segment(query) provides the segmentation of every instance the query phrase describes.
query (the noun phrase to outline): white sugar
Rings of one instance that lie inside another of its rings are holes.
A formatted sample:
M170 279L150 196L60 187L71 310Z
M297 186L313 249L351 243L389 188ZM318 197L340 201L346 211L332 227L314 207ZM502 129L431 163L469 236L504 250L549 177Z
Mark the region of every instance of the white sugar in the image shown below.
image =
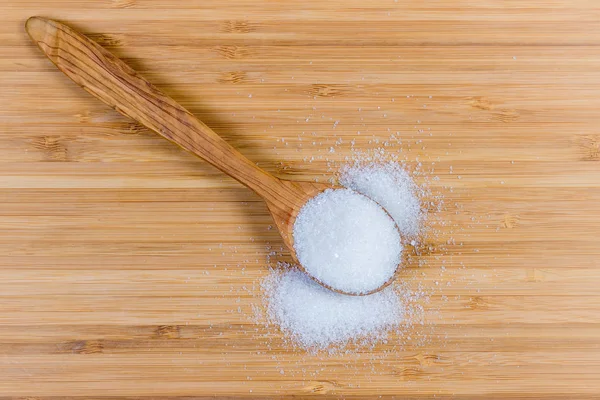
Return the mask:
M305 348L315 350L339 348L350 342L374 342L385 338L386 333L402 323L404 310L402 298L394 287L389 287L380 292L367 296L349 296L333 292L312 281L306 274L294 269L285 271L273 271L263 284L268 300L267 310L269 320L276 324L298 344Z
M341 168L340 183L350 189L330 190L308 202L299 215L294 231L296 250L303 265L311 275L332 286L359 285L364 290L386 280L385 275L395 270L402 250L400 236L416 245L423 220L419 195L421 190L413 181L411 175L404 170L401 164L384 162L376 158L370 157ZM285 270L273 270L263 282L267 318L281 329L292 342L310 351L343 349L349 343L370 346L387 339L391 332L398 333L401 326L411 324L414 317L414 295L400 280L381 291L367 296L349 296L333 292L316 283L301 271L285 266ZM395 220L399 233L395 228L389 215ZM338 251L341 242L346 253ZM383 206L389 214L382 212L379 205ZM397 255L398 260L385 264Z
M389 163L381 164L369 163L365 165L357 163L341 169L340 183L344 186L354 190L372 199L385 208L395 221L403 237L414 237L419 233L422 216L420 203L417 193L417 187L409 174L397 163Z
M348 293L367 293L381 287L393 276L401 260L402 247L398 230L394 221L376 202L352 190L346 189L329 189L310 199L300 211L294 224L294 246L299 262L309 274L330 287Z

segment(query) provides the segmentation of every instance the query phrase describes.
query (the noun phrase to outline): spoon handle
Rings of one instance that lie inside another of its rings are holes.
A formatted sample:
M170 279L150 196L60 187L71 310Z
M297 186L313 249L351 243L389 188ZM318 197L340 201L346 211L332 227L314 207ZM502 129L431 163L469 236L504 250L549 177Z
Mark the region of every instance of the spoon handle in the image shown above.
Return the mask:
M56 21L38 17L31 17L26 24L26 29L31 38L54 64L71 79L88 92L118 111L203 159L250 188L262 197L272 201L282 186L279 179L259 168L183 107L155 87L122 61L98 44L69 27Z

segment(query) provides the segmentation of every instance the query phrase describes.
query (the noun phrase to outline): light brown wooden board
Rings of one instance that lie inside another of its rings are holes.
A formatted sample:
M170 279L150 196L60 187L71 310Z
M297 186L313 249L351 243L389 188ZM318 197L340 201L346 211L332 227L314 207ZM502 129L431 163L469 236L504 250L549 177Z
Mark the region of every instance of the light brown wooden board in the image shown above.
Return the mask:
M600 3L590 0L474 1L165 1L10 1L0 4L0 306L0 396L135 396L139 398L201 396L257 397L295 395L434 397L454 395L463 398L600 397L600 117ZM433 252L413 262L402 277L432 294L425 308L425 327L414 327L413 338L392 337L388 344L353 355L314 357L284 345L280 332L252 322L252 307L260 302L259 280L265 273L266 244L281 245L264 204L251 192L185 152L127 120L81 90L53 66L28 39L22 24L33 14L67 21L113 51L267 170L289 178L322 178L329 168L323 159L304 163L304 157L321 156L340 161L350 154L350 140L357 138L355 148L370 149L397 130L403 139L403 154L412 166L419 160L440 179L429 184L434 192L445 195L445 209L435 217L447 222L431 240ZM344 141L333 154L327 151L341 137ZM451 237L457 245L441 246Z

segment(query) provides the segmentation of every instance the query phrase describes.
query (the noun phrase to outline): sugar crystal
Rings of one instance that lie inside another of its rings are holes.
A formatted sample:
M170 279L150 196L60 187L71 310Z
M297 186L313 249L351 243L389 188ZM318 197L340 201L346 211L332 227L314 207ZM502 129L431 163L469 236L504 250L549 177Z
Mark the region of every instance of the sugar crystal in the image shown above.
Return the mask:
M308 201L299 212L293 227L294 246L298 259L305 270L321 282L337 290L349 293L365 293L375 290L387 282L394 274L400 262L402 247L398 230L392 218L374 201L350 189L328 189Z
M285 271L273 271L263 285L268 297L268 317L270 321L279 325L281 329L292 337L302 347L312 349L323 349L342 346L349 342L382 340L386 332L402 323L404 309L401 296L394 288L389 287L380 292L367 296L349 296L331 291L314 282L306 274L293 269Z

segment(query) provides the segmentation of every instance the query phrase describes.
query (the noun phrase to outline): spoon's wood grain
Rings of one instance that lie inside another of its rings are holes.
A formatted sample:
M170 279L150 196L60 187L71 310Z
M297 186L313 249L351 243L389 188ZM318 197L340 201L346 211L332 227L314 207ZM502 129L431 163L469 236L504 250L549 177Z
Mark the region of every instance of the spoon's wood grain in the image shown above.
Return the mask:
M281 180L261 169L245 157L183 107L159 90L122 61L95 42L62 23L39 17L30 17L26 23L26 29L31 38L58 68L81 87L119 112L131 118L192 153L200 157L253 190L265 200L285 243L295 258L292 230L295 218L299 210L310 197L331 186L324 184Z

